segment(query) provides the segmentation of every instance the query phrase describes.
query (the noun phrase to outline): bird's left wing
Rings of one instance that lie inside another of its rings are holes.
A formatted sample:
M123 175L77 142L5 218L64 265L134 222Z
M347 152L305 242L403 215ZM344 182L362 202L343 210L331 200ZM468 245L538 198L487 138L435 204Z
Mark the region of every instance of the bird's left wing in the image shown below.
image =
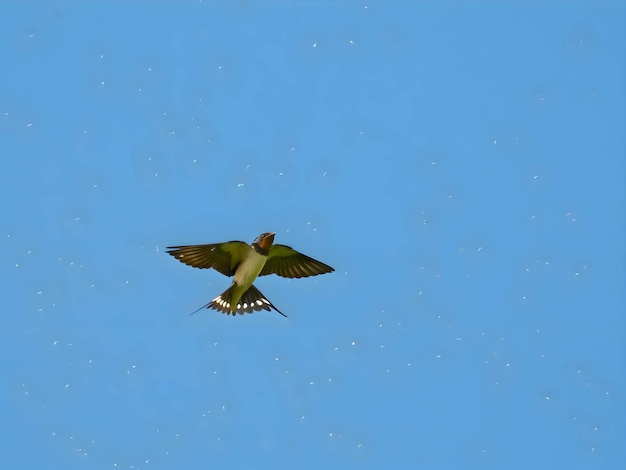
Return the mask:
M193 267L206 269L212 268L227 276L233 276L237 266L243 258L247 250L250 250L250 246L244 242L240 241L231 241L226 243L183 246L177 246L167 247L167 253L173 256L183 263Z
M298 278L312 276L326 273L333 272L333 268L319 261L300 253L288 246L278 244L274 244L271 248L266 263L258 276L273 274L288 278Z

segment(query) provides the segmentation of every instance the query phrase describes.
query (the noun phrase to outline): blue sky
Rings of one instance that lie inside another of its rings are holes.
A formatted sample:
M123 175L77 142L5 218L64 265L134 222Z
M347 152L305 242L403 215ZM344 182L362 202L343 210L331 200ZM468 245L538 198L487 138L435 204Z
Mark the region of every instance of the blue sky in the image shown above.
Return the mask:
M624 252L625 2L298 2L260 2L13 2L0 5L0 47L5 73L0 75L1 288L5 306L0 336L4 462L6 468L268 468L570 468L618 468L626 462ZM188 268L165 253L165 246L253 239L264 231L277 231L276 240L335 267L335 273L308 279L261 278L255 284L288 318L269 311L231 318L209 310L187 315L226 289L231 280L215 272Z

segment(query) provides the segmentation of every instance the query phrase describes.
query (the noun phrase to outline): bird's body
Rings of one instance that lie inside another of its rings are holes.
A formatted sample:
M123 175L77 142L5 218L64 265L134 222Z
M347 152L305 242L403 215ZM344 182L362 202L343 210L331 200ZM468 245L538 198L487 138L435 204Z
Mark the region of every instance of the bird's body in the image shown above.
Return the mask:
M256 277L271 274L292 278L306 277L335 271L331 267L300 253L285 245L273 245L275 233L269 232L258 236L251 245L238 241L215 244L167 247L167 252L182 262L196 268L212 268L227 276L234 276L232 285L223 293L201 308L212 308L227 314L241 314L256 311L274 309L283 315L253 284Z
M250 252L239 265L235 273L233 282L245 288L244 291L251 285L258 276L264 266L268 256L259 253L252 249L251 248Z
M233 283L231 287L231 294L228 300L231 306L229 313L232 313L234 309L240 301L244 293L246 293L260 273L265 264L268 256L256 251L251 245L249 251L244 257L237 267L234 276Z

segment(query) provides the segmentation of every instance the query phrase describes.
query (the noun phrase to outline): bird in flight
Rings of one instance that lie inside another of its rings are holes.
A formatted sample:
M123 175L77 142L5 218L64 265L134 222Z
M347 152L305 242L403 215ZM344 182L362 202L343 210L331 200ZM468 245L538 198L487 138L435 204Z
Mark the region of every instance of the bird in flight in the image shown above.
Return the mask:
M230 241L224 243L167 247L167 252L183 263L196 268L213 269L227 276L235 276L232 285L224 292L207 304L201 307L193 313L205 308L210 308L229 315L248 313L264 310L271 311L272 308L282 315L287 317L267 299L252 283L259 276L274 274L288 278L298 278L318 275L335 271L332 267L305 255L285 245L273 244L275 232L266 232L258 236L251 245L241 241Z

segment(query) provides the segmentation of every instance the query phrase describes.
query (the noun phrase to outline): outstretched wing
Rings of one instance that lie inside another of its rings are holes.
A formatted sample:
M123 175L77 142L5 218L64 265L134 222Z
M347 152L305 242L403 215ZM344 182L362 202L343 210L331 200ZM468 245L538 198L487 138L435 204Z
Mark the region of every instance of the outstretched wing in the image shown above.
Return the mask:
M173 256L183 263L196 268L207 269L212 268L227 276L233 276L236 268L246 254L246 251L251 249L249 245L244 242L238 241L224 242L226 243L167 247L167 253Z
M288 278L298 278L312 276L331 272L335 271L332 267L296 251L290 247L284 245L276 244L271 247L266 263L258 276L273 274Z

